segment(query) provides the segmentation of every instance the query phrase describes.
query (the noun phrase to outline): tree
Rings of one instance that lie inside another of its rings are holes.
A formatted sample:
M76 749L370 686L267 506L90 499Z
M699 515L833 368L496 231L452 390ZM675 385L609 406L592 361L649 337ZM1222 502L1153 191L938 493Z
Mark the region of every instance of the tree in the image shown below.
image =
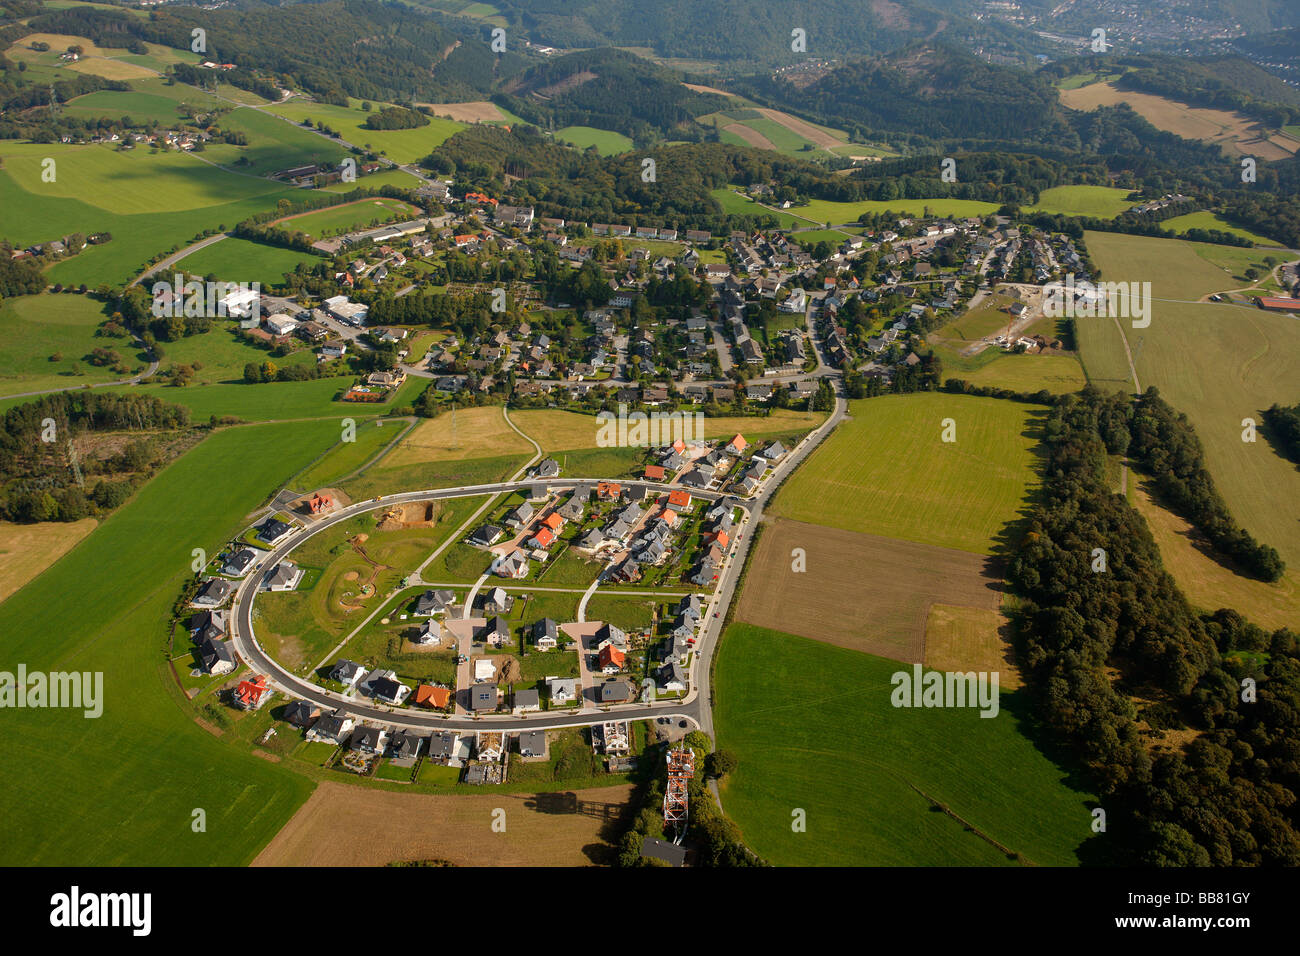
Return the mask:
M704 762L704 772L707 777L720 778L735 771L738 765L738 759L733 752L726 750L718 750L708 755Z

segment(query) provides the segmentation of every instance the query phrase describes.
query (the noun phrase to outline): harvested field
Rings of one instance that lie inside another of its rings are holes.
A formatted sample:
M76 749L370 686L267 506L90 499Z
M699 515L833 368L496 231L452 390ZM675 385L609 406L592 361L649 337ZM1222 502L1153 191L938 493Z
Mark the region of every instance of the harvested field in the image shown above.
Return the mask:
M756 110L763 116L775 122L801 137L808 140L821 148L830 149L834 147L845 145L844 139L833 136L818 126L798 118L790 114L769 108L760 108Z
M112 80L127 80L153 77L157 75L155 71L132 63L103 57L86 57L67 65L68 69L74 72L98 76Z
M458 866L579 866L608 864L615 851L609 842L632 794L630 785L539 795L499 793L448 796L395 793L324 781L254 861L254 866L381 866L399 860L442 859ZM492 832L493 810L505 809L506 832Z
M967 552L814 525L787 519L778 519L766 527L751 563L736 613L737 620L908 663L925 661L926 632L932 604L943 604L995 614L1001 603L1001 578L993 559ZM792 549L806 551L806 572L792 571Z
M435 418L422 421L402 439L380 463L380 469L385 471L407 465L429 461L485 457L519 453L530 455L533 447L508 425L499 406L485 406L479 408L461 409L454 413L454 428L452 413L445 413Z
M683 86L695 92L720 95L735 98L736 94L712 87L698 84L683 83Z
M96 519L87 518L74 522L46 522L31 524L0 523L0 601L6 599L44 571L70 550L97 526Z
M733 123L723 127L724 132L729 132L739 137L749 145L761 149L776 150L776 146L763 134L749 126L739 123Z
M487 101L435 104L416 104L420 106L427 106L436 116L445 117L461 122L471 123L482 122L505 122L506 118L495 104Z
M1007 631L1008 622L1002 611L935 604L930 607L925 636L925 665L939 670L965 672L998 672L1000 688L1004 691L1017 690L1022 684Z

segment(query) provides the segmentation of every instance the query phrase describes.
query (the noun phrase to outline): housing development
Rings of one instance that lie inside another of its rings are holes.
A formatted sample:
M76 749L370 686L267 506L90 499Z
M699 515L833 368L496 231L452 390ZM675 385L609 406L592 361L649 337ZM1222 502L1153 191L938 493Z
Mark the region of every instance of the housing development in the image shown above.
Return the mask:
M8 775L0 855L10 867L393 867L563 868L1034 867L1044 895L1074 884L1070 868L1152 876L1091 907L1087 919L1118 927L1250 928L1250 883L1187 900L1169 872L1300 865L1300 205L1300 14L1196 2L926 0L900 3L638 0L539 1L0 0L0 710ZM69 879L49 896L50 927L146 927L148 901ZM998 875L970 899L1012 891ZM164 883L152 912L175 910Z

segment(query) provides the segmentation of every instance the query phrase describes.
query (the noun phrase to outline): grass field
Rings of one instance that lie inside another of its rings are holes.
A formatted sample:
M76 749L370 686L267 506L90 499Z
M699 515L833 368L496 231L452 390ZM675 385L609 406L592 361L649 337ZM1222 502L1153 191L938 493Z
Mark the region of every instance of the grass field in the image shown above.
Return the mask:
M148 364L144 354L128 339L97 337L96 331L105 318L105 304L88 296L69 294L43 294L6 299L0 304L0 334L5 344L0 357L0 396L117 380L125 377L110 368L91 365L85 358L96 346L116 350L130 370L142 370Z
M325 124L341 135L344 140L378 152L399 163L417 162L459 130L465 128L465 124L442 118L431 118L429 125L407 130L373 130L362 127L369 115L360 108L361 101L354 99L348 107L317 103L302 103L294 101L269 107L267 111L300 124L308 118L316 125ZM378 112L385 104L372 103L374 113Z
M160 366L164 370L171 365L199 365L189 386L168 388L165 397L179 404L187 404L183 397L191 394L196 387L226 383L243 384L242 379L245 366L252 361L260 364L270 360L278 367L313 365L317 362L310 348L301 348L287 356L273 358L268 350L256 347L241 337L237 326L219 321L209 332L185 337L174 342L164 343L165 353Z
M1020 355L1003 353L999 355L995 360L972 372L958 376L977 386L1009 389L1027 393L1034 393L1043 390L1059 394L1077 391L1086 385L1086 377L1076 356L1070 353L1060 354Z
M436 418L421 421L383 461L383 471L428 461L466 459L513 454L531 455L533 450L526 440L508 426L500 406L484 406L457 410L453 413L444 413Z
M1277 548L1289 565L1300 563L1300 471L1274 451L1264 437L1251 444L1241 440L1243 418L1261 419L1261 412L1275 402L1292 405L1300 393L1300 322L1251 307L1187 301L1236 284L1230 275L1202 257L1197 244L1174 240L1090 233L1086 236L1090 251L1108 280L1150 280L1154 301L1150 327L1143 329L1122 328L1133 351L1141 387L1157 386L1164 398L1189 416L1204 447L1208 468L1235 519L1259 539ZM1078 321L1080 354L1091 381L1100 386L1133 390L1119 327L1111 320Z
M238 171L258 176L312 163L337 163L348 154L348 150L336 141L277 118L264 111L250 108L238 108L220 118L223 129L244 133L249 141L247 146L220 144L210 145L203 154L208 159Z
M1085 185L1067 185L1044 190L1040 195L1038 204L1025 208L1027 212L1044 212L1063 215L1102 218L1112 218L1136 204L1127 198L1132 190L1101 186Z
M984 554L993 553L1006 530L1026 506L1036 479L1037 432L1043 412L1031 406L992 399L934 393L922 393L850 402L851 420L841 425L780 490L768 513L810 523ZM942 422L950 417L956 423L956 442L941 442Z
M932 604L939 603L995 613L1001 601L1000 576L990 559L962 551L780 519L765 529L747 573L747 582L735 612L738 620L908 663L920 663L925 659L927 622ZM795 571L791 557L797 547L805 552L806 570Z
M585 150L590 147L595 147L598 153L603 156L615 155L633 149L634 143L630 138L617 132L584 126L569 126L555 132L555 139Z
M404 421L377 421L356 425L355 441L339 444L333 448L319 461L294 479L294 485L307 491L332 486L370 461L399 436L407 425Z
M172 604L189 573L192 547L215 553L225 537L293 471L325 449L336 434L331 424L278 425L220 431L172 464L44 574L0 605L0 632L5 633L6 656L35 670L103 671L105 700L103 716L90 721L74 710L14 710L8 718L7 766L32 771L9 774L0 858L12 865L163 866L241 865L250 861L308 796L312 784L200 729L179 704L178 691L160 657ZM191 811L198 806L206 811L207 833L191 832Z
M257 282L266 287L283 284L285 273L293 272L300 263L309 265L321 262L319 257L310 254L235 237L227 237L186 256L177 263L177 267L189 273L205 277L211 275L217 280L239 282Z
M723 212L728 215L759 216L773 216L781 228L794 229L819 224L810 220L784 212L765 208L747 197L741 195L730 188L719 188L711 191L710 195L719 205Z
M740 766L721 783L722 804L752 850L777 865L836 866L1015 865L1007 855L932 806L919 791L944 804L982 834L1039 865L1076 865L1076 849L1090 836L1090 795L1070 785L1067 772L1044 756L1026 736L1025 703L1018 694L1002 693L999 715L984 720L971 708L893 709L890 676L900 668L896 662L748 625L731 625L722 640L715 678L718 746L736 753ZM792 832L792 810L806 812L806 832Z
M600 423L594 416L562 410L540 409L524 409L511 411L511 420L523 431L537 441L546 452L568 451L590 449L596 446ZM824 414L775 409L767 417L703 417L703 438L730 438L738 432L750 439L802 430L811 431L824 420ZM433 422L443 421L444 416Z
M18 524L0 520L0 603L44 571L94 530L98 523L95 518L85 518L75 522L45 522L30 524Z
M1004 690L1017 690L1022 684L1014 659L1014 651L1009 639L1009 623L1002 611L985 608L948 605L937 603L931 605L926 624L925 667L938 670L964 672L971 671L999 672L999 686Z
M1161 228L1177 233L1182 233L1194 228L1211 229L1229 233L1249 240L1257 245L1272 246L1279 245L1276 241L1231 224L1216 214L1208 211L1199 211L1165 220L1160 223Z
M400 219L408 218L419 213L416 208L400 200L385 198L369 198L296 216L281 222L282 227L303 232L314 238L343 233Z
M817 223L829 223L835 225L856 223L863 214L891 212L912 216L929 215L957 217L984 216L997 210L997 204L981 201L944 198L928 199L903 199L883 201L864 200L853 202L838 202L823 200L814 200L806 205L793 207L791 211L797 215Z
M303 418L328 418L336 422L346 417L360 418L384 413L396 406L411 401L419 391L401 389L390 403L361 406L334 401L354 379L350 377L334 377L306 381L257 384L216 384L176 388L159 385L138 386L138 390L155 395L164 400L189 407L196 419L205 420L212 416L231 416L248 421L267 421ZM267 354L258 352L263 361ZM416 381L416 388L423 383Z

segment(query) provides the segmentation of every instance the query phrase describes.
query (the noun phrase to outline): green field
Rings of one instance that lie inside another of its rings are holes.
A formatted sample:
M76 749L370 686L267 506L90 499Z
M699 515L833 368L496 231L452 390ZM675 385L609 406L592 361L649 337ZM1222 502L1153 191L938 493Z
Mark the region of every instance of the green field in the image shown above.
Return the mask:
M1069 185L1051 188L1041 192L1038 203L1025 208L1026 212L1046 212L1052 214L1101 218L1112 218L1136 204L1127 198L1132 190L1101 186L1085 185Z
M719 205L726 215L763 216L774 216L781 228L794 229L819 224L789 213L765 208L747 197L735 192L731 187L711 190L710 195Z
M1208 211L1199 211L1168 219L1160 223L1161 228L1177 233L1182 233L1194 228L1219 230L1249 240L1257 245L1276 246L1278 242L1245 229L1234 226L1216 214Z
M66 106L65 110L68 115L91 118L104 117L115 119L129 117L136 122L155 122L167 126L188 118L179 108L181 101L158 94L135 90L125 91L101 90L77 97Z
M1028 737L1022 693L1002 693L998 716L985 720L975 710L955 708L893 709L890 676L904 666L891 661L740 623L728 628L721 645L716 672L718 746L738 755L738 769L721 783L722 805L750 848L772 864L798 866L985 866L1014 865L1014 860L931 805L914 787L944 805L981 833L1037 865L1077 865L1076 849L1091 835L1091 796L1068 785L1068 772L1044 756ZM797 808L806 812L806 832L793 832L792 815Z
M268 107L266 111L300 124L310 118L315 125L326 124L348 142L378 152L399 163L412 163L421 159L459 130L464 129L466 125L449 119L431 118L429 125L407 130L371 130L362 126L369 115L360 108L361 101L352 99L350 107L292 101L284 104ZM376 113L386 104L375 102L371 105Z
M1051 355L1019 355L1002 353L993 361L974 371L958 376L976 386L1008 389L1026 393L1034 393L1043 390L1059 394L1077 391L1086 385L1086 377L1078 360L1073 354Z
M161 385L142 385L135 388L171 402L189 407L195 419L205 420L212 416L230 416L253 422L305 418L360 419L386 413L395 407L410 403L428 382L410 378L386 404L362 405L334 401L355 379L351 377L333 377L306 381L253 384L240 383L197 385L180 388ZM266 361L267 353L259 351L261 360ZM285 360L271 359L277 363Z
M818 223L845 224L856 223L863 214L890 212L910 216L934 215L956 217L981 217L993 212L998 208L997 204L982 201L944 198L928 199L903 199L883 201L864 200L853 202L838 202L823 200L814 200L803 206L792 207L791 212Z
M1264 437L1253 443L1242 442L1242 420L1249 417L1260 423L1262 411L1274 403L1294 404L1300 394L1300 323L1285 315L1268 313L1250 306L1186 301L1235 284L1231 277L1201 256L1199 243L1089 232L1085 237L1093 257L1108 280L1152 281L1153 305L1150 327L1138 330L1123 322L1142 388L1154 385L1169 402L1188 415L1205 450L1207 465L1234 518L1259 539L1277 548L1289 565L1300 563L1300 471L1274 451ZM1077 321L1080 353L1091 382L1102 386L1133 390L1119 328L1113 320Z
M556 131L555 138L559 141L567 143L583 150L594 146L599 154L603 156L615 155L633 149L634 143L630 138L617 132L584 126L570 126Z
M220 124L225 129L244 133L249 141L247 146L217 144L209 146L203 155L210 160L244 173L260 176L312 163L339 163L349 152L338 142L278 118L265 111L251 108L239 108L220 118Z
M937 393L920 393L850 402L851 420L841 425L780 490L768 513L801 521L985 554L994 552L1005 527L1023 510L1035 485L1037 431L1044 412L1032 406L993 399ZM952 418L956 425L956 442L941 442L942 420Z
M264 286L283 284L285 274L293 272L299 263L310 265L321 262L320 258L314 255L235 237L228 237L187 255L175 267L191 274L224 281L258 283Z
M353 442L341 442L333 448L318 462L294 479L295 487L310 490L333 485L362 467L402 434L407 425L404 421L377 421L357 425Z
M184 387L169 387L162 397L180 404L188 404L182 397L201 387L225 383L243 385L244 367L251 362L261 364L270 361L279 367L316 365L316 358L310 348L303 347L285 357L272 357L270 350L255 346L243 338L238 327L232 323L216 322L209 332L185 337L174 342L161 343L164 351L159 368L164 371L171 365L190 365L196 369L189 385Z
M385 198L372 198L338 206L330 207L286 220L281 224L286 228L303 232L314 238L343 233L410 217L419 213L416 208L400 200Z
M124 377L110 368L91 365L85 358L95 347L110 348L117 352L132 372L143 369L148 364L144 353L128 339L97 337L95 333L99 325L106 320L105 304L88 296L68 294L43 294L6 299L0 305L0 334L5 344L0 356L0 394L8 395L118 380Z
M68 670L103 672L105 702L101 718L87 719L74 710L15 710L8 713L7 765L11 771L7 781L0 858L9 865L156 866L244 865L284 824L310 792L311 782L251 755L243 744L216 738L193 722L161 657L171 608L189 571L192 547L214 552L248 512L264 502L292 472L322 452L337 435L331 423L299 423L224 430L214 435L172 464L64 558L0 606L0 633L6 634L6 657L35 671ZM193 809L206 811L206 833L191 832Z

